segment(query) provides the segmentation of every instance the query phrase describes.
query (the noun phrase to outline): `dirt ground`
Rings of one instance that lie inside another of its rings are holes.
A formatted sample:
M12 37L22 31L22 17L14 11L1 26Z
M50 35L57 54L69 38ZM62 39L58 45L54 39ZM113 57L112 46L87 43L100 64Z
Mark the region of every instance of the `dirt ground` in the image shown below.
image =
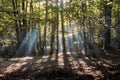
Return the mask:
M82 53L71 52L67 52L67 54L60 53L60 54L45 55L40 57L26 57L16 58L6 59L0 58L0 80L119 80L120 78L120 63L119 65L120 60L120 56L116 56L111 54L107 54L103 56L104 55L97 57L95 55L93 59L93 57L89 58L85 56L84 52Z

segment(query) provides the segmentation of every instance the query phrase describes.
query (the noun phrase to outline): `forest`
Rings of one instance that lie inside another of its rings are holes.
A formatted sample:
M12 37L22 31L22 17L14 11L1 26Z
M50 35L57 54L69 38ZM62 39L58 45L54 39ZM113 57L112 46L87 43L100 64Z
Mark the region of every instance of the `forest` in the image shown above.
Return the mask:
M0 80L120 80L120 0L0 0Z

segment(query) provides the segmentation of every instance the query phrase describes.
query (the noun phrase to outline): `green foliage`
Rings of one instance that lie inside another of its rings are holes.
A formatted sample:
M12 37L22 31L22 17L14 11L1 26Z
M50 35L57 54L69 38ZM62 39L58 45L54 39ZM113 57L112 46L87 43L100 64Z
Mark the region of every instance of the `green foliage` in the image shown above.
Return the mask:
M41 28L41 39L43 42L44 32L45 22L46 20L47 22L47 28L50 27L50 29L54 27L54 28L58 27L54 25L56 25L56 21L59 17L59 22L61 22L60 13L63 10L64 18L65 23L69 22L73 23L77 23L76 22L80 24L81 27L83 25L81 25L84 21L84 24L88 24L87 27L88 29L88 25L90 27L102 26L103 28L103 23L105 19L104 14L104 6L106 5L104 1L108 1L107 5L109 5L113 6L112 11L112 23L114 24L116 23L118 19L118 15L120 15L120 0L113 0L113 2L111 2L108 0L71 0L68 2L64 3L63 9L61 7L61 4L59 0L58 0L59 2L57 6L56 0L48 0L48 2L47 7L45 0L25 0L25 2L24 7L22 4L22 0L15 0L13 1L17 1L16 9L13 9L13 7L12 0L1 0L0 3L0 37L4 35L5 36L9 35L15 37L14 39L16 40L17 37L14 36L17 34L15 30L16 30L15 21L17 21L18 27L19 28L18 30L19 32L22 28L24 24L26 24L25 28L27 29L35 27L37 25L41 25L36 27L40 28L39 27ZM46 13L46 7L48 11L48 16L47 20L46 19L45 15ZM96 32L95 34L96 34L101 30L99 29L92 30ZM49 37L51 35L49 31L47 31L47 37ZM60 15L57 17L57 12ZM23 6L24 8L25 10L23 11ZM26 23L23 22L27 21L26 22ZM16 17L15 15L16 13ZM22 33L21 31L20 33ZM59 24L60 26L60 23Z

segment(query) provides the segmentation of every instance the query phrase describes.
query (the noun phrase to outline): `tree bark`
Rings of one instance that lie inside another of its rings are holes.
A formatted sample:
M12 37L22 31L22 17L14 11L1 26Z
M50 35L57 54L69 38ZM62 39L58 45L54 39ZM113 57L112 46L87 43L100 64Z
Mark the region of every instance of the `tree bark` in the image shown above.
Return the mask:
M46 11L45 9L46 13L45 16L45 20L44 33L44 38L43 47L44 51L43 49L43 54L45 54L46 50L46 34L47 26L48 14L48 0L46 0Z
M57 47L56 52L58 55L59 51L59 9L58 4L58 0L56 0L56 5L57 9L56 14L56 19L57 23L56 21L57 33Z
M26 15L25 4L25 0L22 0L22 12L23 16L22 21L23 25L21 26L23 26L22 31L22 37L21 35L22 39L23 40L26 34L27 28Z
M53 50L56 48L54 48L55 36L55 28L54 24L51 25L53 25L51 29L52 30L51 35L51 50L50 48L51 52L50 50L50 55L53 54Z
M16 33L17 43L17 47L19 47L20 43L20 38L19 33L20 35L19 30L18 21L15 19L15 29ZM16 13L17 11L17 3L16 5L17 1L18 0L12 0L12 2L14 13L13 13L15 18L17 17L18 14Z
M108 3L112 2L114 1L112 0L111 0L108 2L106 0L104 8L105 12L104 15L105 13L105 25L106 29L108 29L106 33L105 34L105 48L106 50L110 48L111 38L111 28L110 30L111 24L111 18L112 14L111 16L112 12L112 5Z
M63 53L66 53L65 40L65 39L64 26L64 21L63 8L63 1L61 0L61 9L62 7L61 14L61 21L62 33L62 41L63 49Z

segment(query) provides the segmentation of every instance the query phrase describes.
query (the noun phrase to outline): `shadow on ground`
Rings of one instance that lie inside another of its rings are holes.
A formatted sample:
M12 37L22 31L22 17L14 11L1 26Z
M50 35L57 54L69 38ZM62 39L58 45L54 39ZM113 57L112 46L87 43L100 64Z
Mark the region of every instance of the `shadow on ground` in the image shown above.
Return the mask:
M102 58L92 58L90 59L87 57L82 53L77 53L77 55L74 51L73 53L59 54L53 54L48 56L36 57L31 57L17 58L11 59L4 61L6 60L0 60L0 80L119 80L120 78L120 64L118 63L115 64L116 61L119 62L119 56L112 57L114 56L109 56ZM110 53L109 55L111 55ZM116 59L117 57L117 61Z

